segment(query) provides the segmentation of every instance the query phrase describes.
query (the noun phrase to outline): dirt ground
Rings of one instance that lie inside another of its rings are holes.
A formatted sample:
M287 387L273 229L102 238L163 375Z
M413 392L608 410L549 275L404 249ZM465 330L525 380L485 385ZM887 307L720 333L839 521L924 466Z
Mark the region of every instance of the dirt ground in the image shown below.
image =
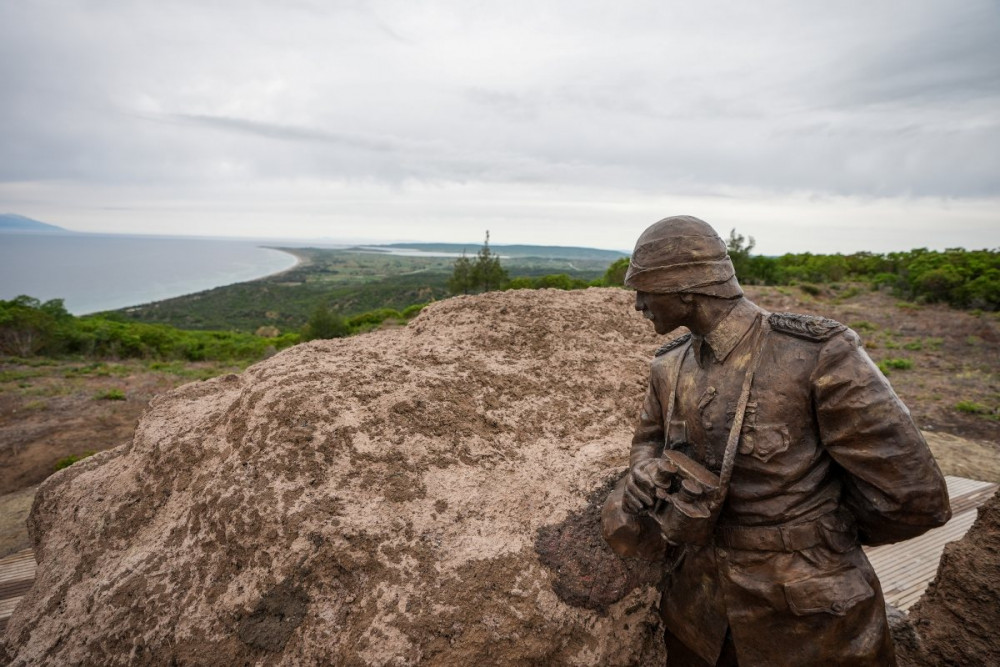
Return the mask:
M0 496L0 559L10 554L31 547L26 528L26 521L38 486L31 486L12 493Z
M240 370L243 366L217 363L147 362L133 360L100 362L36 359L29 362L0 358L0 495L8 494L39 483L54 472L59 460L112 448L130 439L138 419L153 396L188 382Z

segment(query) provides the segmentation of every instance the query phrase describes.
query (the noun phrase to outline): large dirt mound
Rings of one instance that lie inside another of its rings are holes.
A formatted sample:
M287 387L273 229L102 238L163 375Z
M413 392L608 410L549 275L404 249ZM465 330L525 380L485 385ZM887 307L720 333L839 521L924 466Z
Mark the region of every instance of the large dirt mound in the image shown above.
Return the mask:
M909 618L911 641L898 643L901 664L917 666L958 665L1000 665L1000 492L979 508L976 521L962 540L946 545L936 577L924 595L910 611Z
M623 290L521 291L452 299L430 307L405 328L297 346L236 375L187 385L154 399L130 444L95 456L51 477L40 489L29 525L39 558L38 580L7 626L5 649L12 664L413 664L631 664L664 660L655 620L657 570L613 558L596 538L596 511L603 491L624 469L631 426L643 392L649 359L658 342Z

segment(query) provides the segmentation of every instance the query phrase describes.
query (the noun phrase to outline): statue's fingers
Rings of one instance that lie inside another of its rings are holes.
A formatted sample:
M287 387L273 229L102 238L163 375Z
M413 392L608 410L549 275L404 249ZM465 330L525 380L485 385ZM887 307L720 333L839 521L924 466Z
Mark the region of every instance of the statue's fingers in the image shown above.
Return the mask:
M626 488L631 488L637 497L650 499L648 504L652 504L652 499L656 489L656 485L650 477L641 472L634 475L627 483Z
M630 480L626 484L624 496L632 505L636 509L633 511L638 511L645 507L653 505L653 499L651 495L647 493Z
M623 501L622 505L624 510L632 514L640 512L641 506L626 485L626 487L623 492Z
M636 508L635 501L629 494L625 493L623 496L622 509L627 513L632 514L636 514L639 512L639 508Z

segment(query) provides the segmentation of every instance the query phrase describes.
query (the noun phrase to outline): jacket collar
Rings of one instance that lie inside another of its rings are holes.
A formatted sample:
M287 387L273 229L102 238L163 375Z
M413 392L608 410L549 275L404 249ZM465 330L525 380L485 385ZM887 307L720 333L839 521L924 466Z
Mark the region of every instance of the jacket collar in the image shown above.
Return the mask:
M696 360L701 361L702 344L707 344L711 350L717 362L722 363L749 331L761 309L745 298L740 298L731 311L708 333L703 336L693 335L692 340Z

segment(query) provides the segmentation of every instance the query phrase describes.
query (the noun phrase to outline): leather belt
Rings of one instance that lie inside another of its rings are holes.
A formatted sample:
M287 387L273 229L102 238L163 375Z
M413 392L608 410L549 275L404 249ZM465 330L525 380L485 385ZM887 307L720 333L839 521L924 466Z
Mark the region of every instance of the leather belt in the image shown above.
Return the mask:
M714 536L716 544L734 549L764 551L792 552L810 548L825 543L823 529L818 519L801 523L776 526L717 526Z

